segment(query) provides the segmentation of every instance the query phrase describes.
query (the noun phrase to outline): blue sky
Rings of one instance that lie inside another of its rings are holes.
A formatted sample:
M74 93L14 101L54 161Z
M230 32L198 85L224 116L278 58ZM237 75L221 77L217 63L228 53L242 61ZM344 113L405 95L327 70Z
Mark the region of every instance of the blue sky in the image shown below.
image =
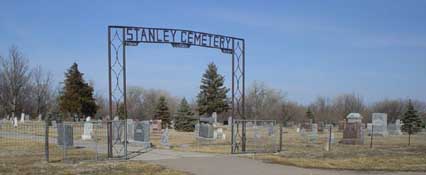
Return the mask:
M309 103L318 96L334 96L341 93L359 93L368 103L385 98L414 98L426 101L426 1L389 1L385 0L367 1L212 1L44 1L15 1L0 1L0 54L6 57L8 48L13 44L19 46L33 65L40 65L54 74L55 81L59 82L63 80L65 70L74 62L78 63L86 79L94 81L96 91L107 94L107 25L124 25L188 29L198 31L241 37L246 40L246 54L247 86L255 80L263 81L270 86L282 90L290 99L303 103ZM169 45L146 44L127 49L128 84L152 88L166 89L176 96L191 98L195 96L198 91L201 75L209 62L216 62L230 87L230 56L213 49L194 47L190 49L174 49Z

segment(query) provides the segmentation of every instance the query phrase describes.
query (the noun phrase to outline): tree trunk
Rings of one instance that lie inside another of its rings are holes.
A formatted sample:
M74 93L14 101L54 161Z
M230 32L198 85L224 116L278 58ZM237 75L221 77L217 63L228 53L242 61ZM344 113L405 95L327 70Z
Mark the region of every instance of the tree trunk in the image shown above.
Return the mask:
M408 146L410 146L411 138L411 133L409 133Z

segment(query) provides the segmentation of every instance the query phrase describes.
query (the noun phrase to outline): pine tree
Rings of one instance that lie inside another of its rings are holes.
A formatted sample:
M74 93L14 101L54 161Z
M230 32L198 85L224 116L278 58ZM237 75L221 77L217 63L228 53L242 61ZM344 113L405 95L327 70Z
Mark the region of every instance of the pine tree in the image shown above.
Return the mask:
M202 78L200 87L200 91L197 97L198 109L200 115L206 114L210 115L214 112L220 113L225 112L229 109L229 104L226 95L229 90L224 85L224 77L217 73L217 68L214 63L210 63L207 69Z
M409 102L407 106L407 110L404 114L404 116L402 120L403 124L401 129L403 130L401 131L407 132L409 136L408 143L408 145L410 145L411 139L411 135L416 133L418 132L420 128L421 122L420 118L411 102L411 100L409 100Z
M312 112L310 108L309 107L306 113L306 117L311 120L312 120L312 123L317 123L315 121L315 117L313 112Z
M59 99L59 105L61 111L67 113L68 119L75 114L79 115L90 116L94 116L96 113L98 107L93 96L93 89L83 78L83 74L78 69L77 63L74 63L68 70L65 74L64 86L61 92Z
M175 129L178 131L190 132L194 131L194 125L196 121L193 117L192 119L193 114L189 105L186 99L184 98L183 98L178 108L177 115L175 119Z
M170 114L167 102L165 97L163 96L162 95L159 99L159 101L156 107L156 112L154 118L158 120L161 120L162 127L163 129L167 127L166 126L170 127L171 122L170 119Z

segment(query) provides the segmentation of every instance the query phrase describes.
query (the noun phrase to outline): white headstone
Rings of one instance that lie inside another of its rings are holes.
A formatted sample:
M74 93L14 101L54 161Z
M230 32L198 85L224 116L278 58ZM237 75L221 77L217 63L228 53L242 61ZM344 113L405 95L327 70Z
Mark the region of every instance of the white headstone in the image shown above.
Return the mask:
M82 140L91 140L92 138L93 128L93 124L90 120L90 117L87 117L86 122L84 124L84 132L82 136Z
M21 117L20 122L22 122L22 124L25 120L25 114L23 113L21 113Z
M130 141L134 141L134 132L135 134L134 129L135 131L134 127L135 125L133 119L127 119L127 139Z
M113 120L116 121L120 120L119 119L118 115L117 117L116 115Z
M370 135L372 134L372 123L367 123L367 134Z
M387 128L387 114L385 113L373 113L372 115L373 133L375 135L387 136L388 135Z
M347 118L349 124L350 123L362 123L362 118L364 118L360 115L362 114L356 113L352 113L348 114L346 118Z
M90 122L91 121L91 117L89 115L86 119L86 122Z
M231 127L232 125L232 117L230 115L228 118L228 126Z
M38 121L41 121L42 119L42 114L39 114L38 117Z
M300 128L296 128L296 132L299 133L300 132Z
M217 114L218 113L214 112L213 111L212 116L214 123L217 123Z
M18 118L15 116L13 119L13 125L14 127L18 127Z

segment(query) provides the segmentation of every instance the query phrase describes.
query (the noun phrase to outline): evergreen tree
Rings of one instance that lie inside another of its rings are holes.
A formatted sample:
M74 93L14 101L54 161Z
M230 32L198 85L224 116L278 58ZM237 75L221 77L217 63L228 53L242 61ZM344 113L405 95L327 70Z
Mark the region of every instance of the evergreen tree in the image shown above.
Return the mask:
M220 113L225 112L229 109L229 104L227 99L226 94L229 90L224 85L224 78L222 75L218 74L216 65L214 63L210 63L207 69L202 78L200 87L200 91L197 97L198 109L200 115L206 114L210 115L214 112Z
M74 63L68 70L65 74L64 86L61 92L59 99L59 104L61 112L67 113L67 117L69 118L74 115L94 116L96 113L98 107L93 96L93 89L83 78L83 74L78 69L77 63Z
M311 120L312 120L312 123L316 123L314 114L311 110L309 107L306 113L306 117Z
M170 118L170 114L167 102L165 97L163 96L162 95L159 99L159 101L156 107L156 112L154 118L158 120L161 120L162 127L163 129L167 127L166 126L170 127L171 123Z
M404 114L404 116L402 120L403 124L401 129L409 134L408 145L410 145L411 139L411 135L416 133L418 132L420 128L421 122L420 118L413 106L411 102L411 100L410 99L407 107L407 111Z
M190 132L194 131L194 125L196 121L194 118L191 117L195 114L193 114L189 105L186 99L184 98L183 98L179 106L175 120L175 129L178 131Z

